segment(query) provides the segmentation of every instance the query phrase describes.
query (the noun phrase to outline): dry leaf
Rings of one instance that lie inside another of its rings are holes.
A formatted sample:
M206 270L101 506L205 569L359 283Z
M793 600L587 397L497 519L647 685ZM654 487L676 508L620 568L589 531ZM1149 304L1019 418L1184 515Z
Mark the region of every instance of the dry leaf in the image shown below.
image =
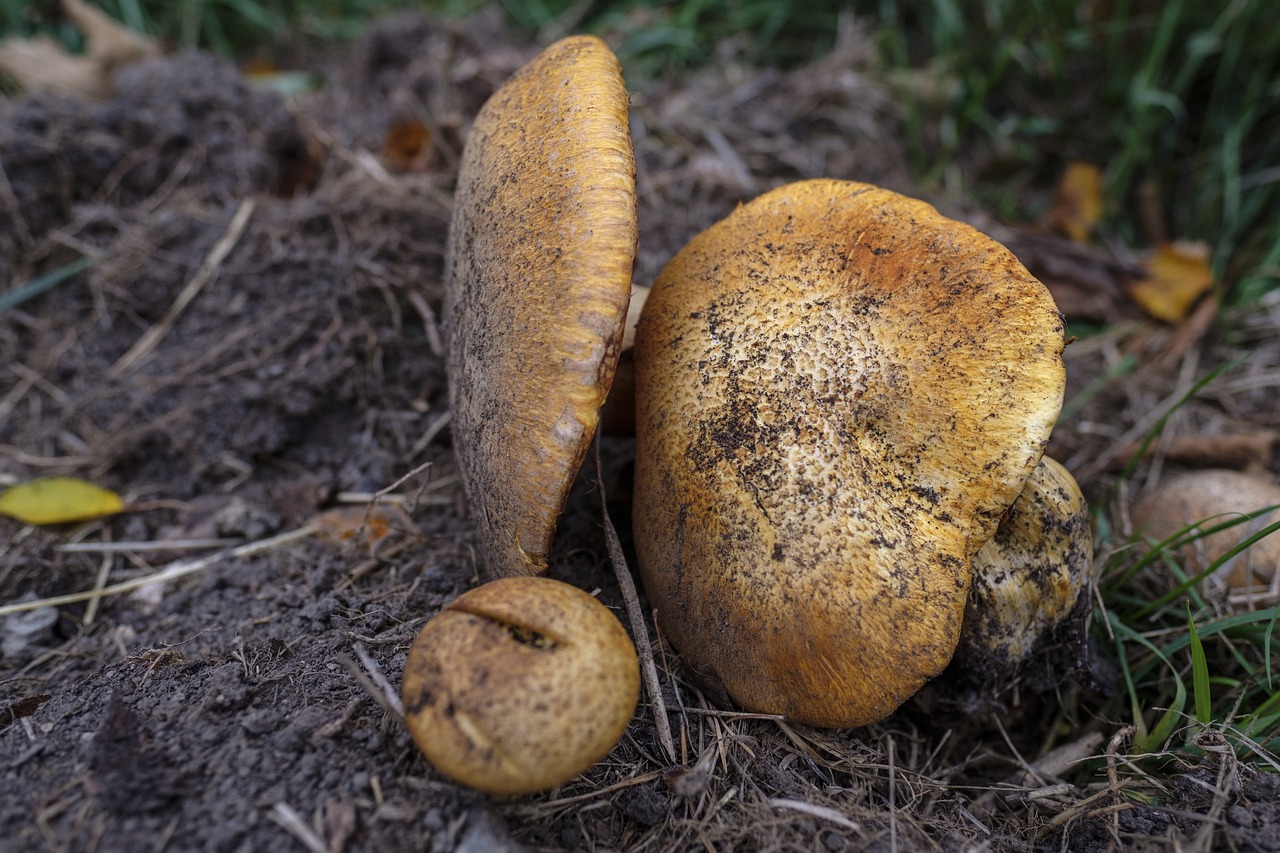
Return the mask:
M1132 300L1150 315L1165 322L1174 323L1183 319L1198 299L1213 286L1213 278L1209 260L1209 247L1205 244L1179 241L1162 245L1143 262L1148 277L1132 282L1129 287L1129 294Z
M414 120L395 122L389 129L384 144L383 154L390 167L403 172L427 172L427 158L430 148L432 137L430 130L421 122Z
M80 479L69 477L48 477L13 486L0 494L0 514L31 524L45 525L87 520L114 514L123 510L125 504L116 493Z
M126 28L100 10L79 0L63 0L63 11L86 36L87 56L70 55L58 43L43 37L29 39L9 38L0 43L0 71L11 77L27 92L45 92L94 100L106 99L113 90L111 74L118 69L160 52L156 42Z
M31 93L45 92L51 94L100 100L110 96L111 84L96 61L87 57L70 55L57 43L44 36L30 39L11 38L0 41L0 73L12 78L24 91Z
M1101 170L1095 164L1077 161L1069 164L1058 185L1054 204L1045 215L1043 223L1046 227L1064 234L1077 242L1084 242L1088 240L1102 213L1103 189Z
M97 62L105 74L160 52L159 45L154 41L129 29L110 17L103 11L80 0L62 0L63 11L85 35L89 58Z
M354 505L330 510L316 515L312 522L317 526L316 537L324 541L340 544L361 544L373 549L395 531L411 528L412 524L402 509L394 505L382 505L371 507L363 505Z

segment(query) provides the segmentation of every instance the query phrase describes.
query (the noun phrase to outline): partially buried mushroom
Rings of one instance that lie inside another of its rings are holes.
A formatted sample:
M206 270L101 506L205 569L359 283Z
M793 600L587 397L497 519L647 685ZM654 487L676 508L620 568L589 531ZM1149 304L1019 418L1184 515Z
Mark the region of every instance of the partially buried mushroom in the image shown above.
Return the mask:
M501 576L536 574L545 569L557 519L588 448L615 371L628 302L637 235L633 156L628 127L628 97L616 57L595 37L577 36L556 42L520 70L485 104L474 122L462 158L447 249L444 315L454 444L488 572Z
M1062 320L1047 290L1002 246L920 202L864 184L818 179L766 193L699 235L660 273L641 317L636 339L637 433L635 540L642 577L665 634L703 681L743 707L818 725L852 727L881 719L949 663L959 638L974 559L1040 459L1061 405L1064 382Z
M1047 456L1042 458L1000 523L995 535L978 551L974 561L973 581L955 662L984 679L997 680L1013 677L1048 635L1068 618L1093 577L1093 549L1088 509L1076 481L1062 465Z

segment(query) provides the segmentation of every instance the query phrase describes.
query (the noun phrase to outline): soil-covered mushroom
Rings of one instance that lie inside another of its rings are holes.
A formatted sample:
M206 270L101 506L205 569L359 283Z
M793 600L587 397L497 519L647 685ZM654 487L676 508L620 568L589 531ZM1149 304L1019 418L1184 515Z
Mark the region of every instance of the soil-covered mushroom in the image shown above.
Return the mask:
M637 331L637 448L634 529L639 568L663 629L695 672L742 707L827 726L856 726L884 717L949 663L959 636L974 559L1038 462L1061 405L1064 382L1062 320L1047 290L1000 244L918 202L870 185L819 179L765 193L693 239L663 270L650 295Z
M579 35L556 42L516 73L483 107L473 124L462 158L447 249L445 323L454 444L488 570L495 575L535 574L545 569L557 519L595 431L600 407L609 390L621 345L636 246L634 163L628 125L628 97L617 60L600 39Z
M1069 616L1092 577L1092 537L1087 505L1073 476L1060 464L1047 456L1042 458L1001 522L994 536L979 550L974 560L973 581L955 661L975 672L1013 674L1035 650L1042 638Z
M522 794L549 788L568 780L604 757L618 741L634 713L640 685L636 652L625 630L611 611L587 593L560 581L538 577L512 577L491 582L464 593L423 627L407 658L402 689L408 728L418 746L439 770L456 781L496 794Z

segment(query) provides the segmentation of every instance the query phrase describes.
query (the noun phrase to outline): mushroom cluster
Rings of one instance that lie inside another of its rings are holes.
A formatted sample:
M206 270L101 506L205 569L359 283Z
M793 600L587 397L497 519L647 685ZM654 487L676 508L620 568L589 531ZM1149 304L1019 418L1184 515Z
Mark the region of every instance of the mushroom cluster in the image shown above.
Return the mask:
M1088 516L1071 475L1042 455L1063 400L1063 322L1048 292L1003 246L918 201L866 184L819 179L781 187L743 206L693 239L661 272L639 317L634 343L636 463L634 538L641 577L664 632L713 697L801 722L844 728L881 720L960 653L1019 662L1072 606L1089 576ZM445 318L454 443L486 570L496 577L537 574L545 569L557 519L597 426L623 344L636 242L636 204L626 93L616 58L599 39L575 36L552 45L497 92L477 117L463 156L448 247Z
M1002 245L920 202L865 184L818 179L784 186L749 202L693 239L662 271L647 300L636 335L636 448L635 543L643 582L666 635L703 680L744 707L828 727L860 726L885 717L952 661L972 585L974 557L993 535L1039 461L1061 405L1064 383L1062 320L1048 292Z

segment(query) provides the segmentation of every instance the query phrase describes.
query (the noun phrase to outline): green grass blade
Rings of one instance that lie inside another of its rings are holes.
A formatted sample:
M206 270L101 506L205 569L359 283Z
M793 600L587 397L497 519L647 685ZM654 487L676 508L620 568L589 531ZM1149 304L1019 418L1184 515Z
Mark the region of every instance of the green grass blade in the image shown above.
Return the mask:
M1197 633L1201 640L1220 634L1228 635L1239 630L1270 623L1276 618L1280 608L1273 607L1261 610L1235 614L1200 625ZM1184 634L1173 639L1162 648L1159 658L1167 663L1167 656L1171 656L1188 647L1190 642L1188 635ZM1157 661L1149 661L1135 668L1135 679L1140 680L1151 671Z
M1211 722L1212 713L1211 690L1207 658L1188 605L1187 611L1188 641L1190 645L1192 665L1192 680L1196 720L1206 726Z
M1152 444L1162 432L1168 420L1202 389L1222 375L1238 366L1246 360L1248 356L1240 356L1232 361L1222 364L1199 379L1162 415L1148 432L1142 443L1127 463L1120 476L1121 481L1130 479Z
M43 293L88 268L92 261L85 256L67 265L44 275L26 284L0 294L0 313L1 313Z
M1147 616L1180 597L1193 587L1210 577L1229 561L1264 538L1280 530L1280 522L1276 522L1247 537L1220 556L1200 572L1188 578L1136 612L1135 617L1140 618ZM1226 524L1209 528L1188 541L1231 527L1275 510L1277 506L1271 506L1232 520Z
M1132 717L1137 731L1134 738L1135 748L1140 752L1157 752L1167 740L1182 717L1186 702L1186 687L1176 667L1154 644L1120 620L1116 614L1108 612L1108 617L1116 639L1117 655L1126 689L1129 695ZM1175 694L1169 705L1153 727L1148 730L1138 695L1137 684L1140 679L1135 678L1129 667L1129 657L1124 646L1124 640L1132 641L1144 647L1167 666L1175 685Z

